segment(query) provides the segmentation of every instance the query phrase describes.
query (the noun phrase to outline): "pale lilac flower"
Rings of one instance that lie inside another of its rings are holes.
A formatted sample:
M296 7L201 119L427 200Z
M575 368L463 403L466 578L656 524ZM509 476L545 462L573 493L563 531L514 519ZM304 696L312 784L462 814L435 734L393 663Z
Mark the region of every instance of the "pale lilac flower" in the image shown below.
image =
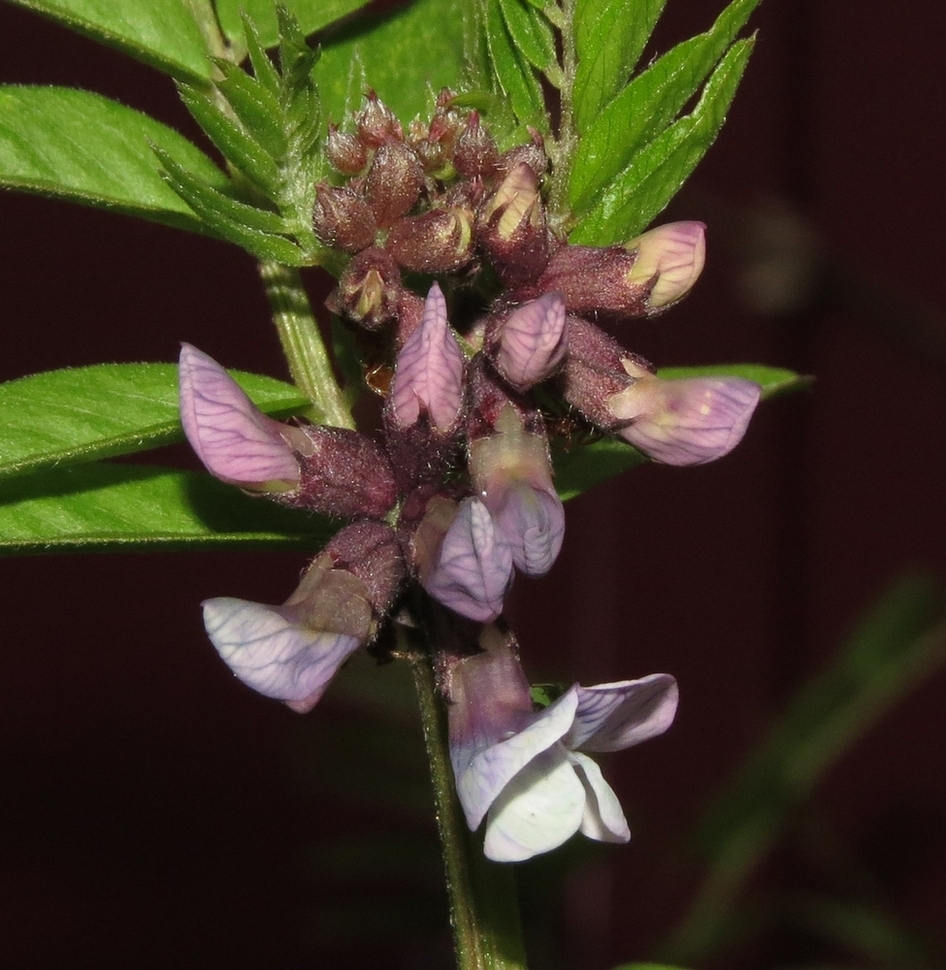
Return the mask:
M418 563L420 581L429 594L450 609L470 619L483 622L495 619L502 611L504 597L512 581L513 569L512 553L508 544L497 528L487 507L477 497L469 497L457 504L436 497L426 519L418 528L415 543L415 557Z
M761 394L761 386L750 381L734 377L700 377L675 380L663 380L636 367L630 362L625 362L626 369L638 378L632 385L610 398L608 404L615 420L630 422L616 430L617 434L656 461L677 466L702 464L726 455L741 441Z
M542 711L533 712L529 688L509 636L488 625L479 639L483 652L454 660L448 678L451 757L458 793L470 829L475 831L486 818L484 852L495 861L520 861L558 847L578 831L595 841L627 842L631 833L616 796L603 778L597 764L580 751L615 751L663 733L671 725L677 704L676 681L668 675L658 674L635 680L584 688L575 685Z
M263 695L283 701L296 712L305 713L318 701L341 664L372 635L373 621L369 590L361 580L346 570L333 569L331 556L322 555L310 567L295 593L280 607L226 597L210 599L203 603L205 629L217 651L239 680Z
M434 282L427 296L421 324L411 334L398 354L388 407L394 426L399 429L410 428L418 422L422 414L426 414L432 428L445 435L456 426L461 409L463 394L463 354L448 323L445 299L438 285Z
M496 422L495 434L471 440L469 447L469 466L473 487L491 514L499 531L509 545L515 566L525 574L535 577L544 575L554 563L561 549L565 527L564 508L552 482L548 446L544 436L525 431L522 420L512 405L507 403Z
M653 310L665 308L683 298L695 284L705 264L705 224L695 221L682 221L655 227L625 245L628 250L636 251L636 258L629 277L631 281L642 283L653 281L646 303Z
M185 342L182 346L179 369L181 421L186 435L193 449L211 474L224 481L248 489L262 491L281 491L296 488L300 478L300 468L293 451L294 437L301 433L266 416L256 407L239 386L215 360Z
M517 308L502 321L491 336L492 350L490 355L495 367L507 382L517 390L524 391L554 374L561 363L567 350L565 303L560 293L552 292Z

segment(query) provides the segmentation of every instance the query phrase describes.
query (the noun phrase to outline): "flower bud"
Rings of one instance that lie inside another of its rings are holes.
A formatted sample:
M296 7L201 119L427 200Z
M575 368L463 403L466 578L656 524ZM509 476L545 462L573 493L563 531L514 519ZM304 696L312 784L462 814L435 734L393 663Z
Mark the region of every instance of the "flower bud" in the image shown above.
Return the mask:
M304 440L299 430L270 419L254 405L240 387L215 360L185 342L181 350L179 368L181 421L188 441L209 472L222 481L258 492L282 492L296 489L300 479L300 467L293 450Z
M391 140L403 140L403 130L397 118L391 109L380 100L375 92L369 89L366 95L366 103L355 119L359 137L365 145L376 148Z
M396 317L398 304L402 291L400 273L392 256L381 248L371 248L362 251L352 259L339 278L338 285L326 301L326 306L334 312L370 330L375 330Z
M732 377L704 377L675 380L664 380L643 372L633 384L610 399L609 406L616 421L624 423L616 429L617 434L654 460L671 465L698 465L717 459L732 450L742 438L761 394L760 386L744 379Z
M389 228L410 210L417 200L424 185L424 173L422 165L415 152L404 141L387 141L378 148L365 179L364 192L366 201L373 213L378 225L382 228Z
M449 609L472 620L483 622L494 619L501 613L505 595L512 581L513 567L511 549L497 529L486 506L477 497L467 497L458 504L438 496L428 504L428 513L418 527L414 542L414 554L420 581L429 594Z
M457 138L453 154L453 164L459 174L466 179L478 179L487 180L493 177L499 165L499 155L494 141L487 131L480 125L478 112L471 111L465 126Z
M506 285L514 285L533 280L541 274L549 259L549 241L544 209L535 172L526 163L519 163L511 169L492 197L485 203L477 219L477 238ZM557 288L549 285L548 290Z
M652 311L647 301L651 288L650 277L641 282L633 277L636 256L620 246L598 247L567 245L559 248L552 255L536 286L538 292L559 291L569 313L579 314L602 313L634 317L645 316Z
M316 187L316 201L313 213L313 227L316 235L324 244L352 253L356 253L373 245L377 228L373 214L368 204L349 188L320 185Z
M559 293L549 293L516 309L506 316L491 320L487 329L485 345L492 363L507 382L518 391L524 391L553 375L558 370L567 350L565 303Z
M385 245L401 267L411 272L432 273L453 272L468 263L473 258L472 213L466 209L431 209L421 215L399 219L390 230Z
M626 244L626 249L637 254L630 275L630 281L650 284L650 292L646 300L647 306L654 312L664 309L683 298L689 292L702 271L705 261L705 224L694 221L683 221L656 227Z
M382 519L397 501L397 490L393 471L382 448L369 437L353 430L320 426L305 426L299 429L306 436L305 448L298 456L301 472L299 487L292 495L286 497L286 503L325 515L344 518L369 517Z
M363 141L351 134L340 132L336 125L329 125L328 132L325 143L326 156L330 164L340 173L349 176L357 175L363 171L367 163L368 155L367 149Z

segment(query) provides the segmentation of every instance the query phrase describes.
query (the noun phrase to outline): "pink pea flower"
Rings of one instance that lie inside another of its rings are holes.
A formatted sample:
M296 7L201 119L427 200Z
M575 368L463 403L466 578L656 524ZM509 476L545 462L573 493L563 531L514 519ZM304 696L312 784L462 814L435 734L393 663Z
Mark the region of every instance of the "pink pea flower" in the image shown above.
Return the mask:
M521 392L550 377L558 370L567 350L566 320L565 303L560 293L552 292L521 306L490 328L487 334L488 353L493 364L505 380L515 389Z

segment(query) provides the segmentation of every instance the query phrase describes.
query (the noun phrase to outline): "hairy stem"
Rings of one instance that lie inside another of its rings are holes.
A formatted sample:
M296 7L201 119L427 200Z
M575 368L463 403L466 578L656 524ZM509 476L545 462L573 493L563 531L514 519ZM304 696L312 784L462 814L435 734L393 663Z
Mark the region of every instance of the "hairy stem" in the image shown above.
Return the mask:
M273 314L283 351L287 359L293 381L313 404L314 418L319 423L337 427L355 428L354 421L334 374L328 354L297 269L272 261L264 261L259 264L259 271Z
M477 839L468 830L455 792L453 771L450 763L446 717L442 700L437 690L430 653L425 650L413 649L411 655L415 685L419 703L434 792L436 813L444 863L458 970L527 970L512 867L487 860Z

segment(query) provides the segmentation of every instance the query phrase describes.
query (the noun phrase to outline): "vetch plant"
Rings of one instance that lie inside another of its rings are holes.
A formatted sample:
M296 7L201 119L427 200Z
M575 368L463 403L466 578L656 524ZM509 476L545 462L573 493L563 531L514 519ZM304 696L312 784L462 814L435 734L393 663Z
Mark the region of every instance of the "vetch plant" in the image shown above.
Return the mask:
M760 399L799 384L790 372L750 364L669 378L623 345L628 320L664 314L696 285L706 258L706 226L693 220L649 227L714 140L744 70L754 41L739 36L757 0L733 0L709 30L638 69L637 60L657 16L648 6L588 0L474 0L460 18L447 3L422 0L354 42L328 37L322 49L309 36L364 5L358 0L296 0L291 12L263 1L168 3L161 29L153 30L146 0L131 0L114 19L86 0L26 4L170 73L186 106L224 161L221 165L173 130L116 102L79 90L9 85L0 89L0 184L113 208L237 244L256 258L293 383L237 374L185 342L178 365L178 418L171 370L165 365L106 366L29 377L6 386L10 401L25 396L64 428L56 447L20 428L6 449L2 473L34 476L39 497L74 465L85 464L84 489L60 500L75 513L68 535L38 497L28 533L11 530L8 543L19 549L149 546L148 508L160 507L174 535L189 548L256 544L309 549L313 559L281 605L217 596L202 604L207 635L228 668L247 686L304 714L316 705L341 665L360 647L414 669L430 758L460 968L524 967L522 944L498 912L514 908L507 869L471 880L471 871L553 850L579 832L597 841L625 842L631 834L617 798L588 752L621 750L666 731L677 707L677 684L668 673L567 689L545 707L534 703L503 608L516 573L540 578L553 567L566 534L565 498L597 481L596 464L605 450L614 469L645 461L692 466L723 457L738 444ZM203 521L182 490L158 492L163 479L138 480L134 465L110 466L103 458L157 446L185 435L224 502L251 496L241 507L245 530L221 535ZM148 414L119 411L67 426L56 406L64 394L91 399L108 383L136 387ZM330 354L299 274L300 267L321 267L336 279L326 305L336 317L338 340ZM555 420L565 414L590 441L564 460ZM356 425L351 405L372 389L382 397L379 419ZM95 509L119 512L104 529ZM555 91L556 125L545 92ZM88 150L106 164L83 165ZM423 84L409 73L424 64Z

